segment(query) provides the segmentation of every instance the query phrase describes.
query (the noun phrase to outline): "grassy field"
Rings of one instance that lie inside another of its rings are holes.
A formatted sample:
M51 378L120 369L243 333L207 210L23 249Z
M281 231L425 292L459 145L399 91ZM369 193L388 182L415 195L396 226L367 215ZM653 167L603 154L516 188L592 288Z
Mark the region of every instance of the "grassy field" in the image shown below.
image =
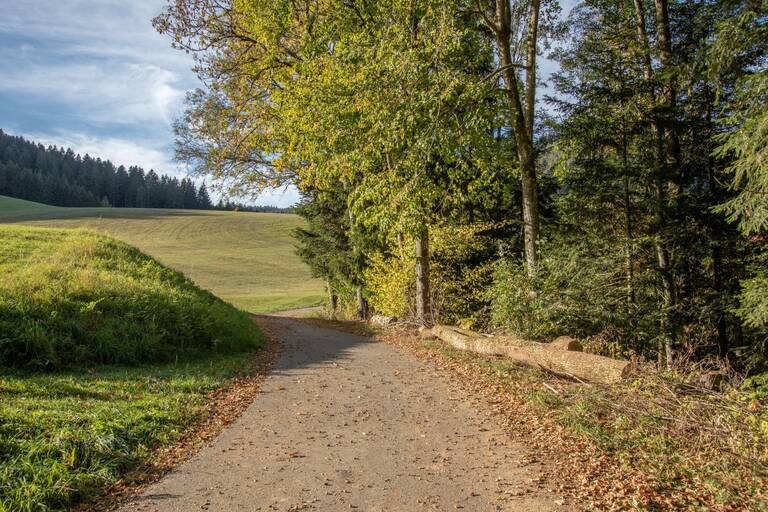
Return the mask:
M290 233L302 220L296 215L240 212L146 209L90 208L59 208L0 196L0 223L21 223L32 226L66 228L85 228L108 234L137 247L166 265L182 272L202 287L243 310L256 313L319 305L323 297L322 284L311 276L308 269L294 253L294 242Z
M154 448L172 443L196 417L213 391L227 384L231 377L249 368L255 349L264 345L264 338L248 316L128 244L106 236L82 230L49 229L6 225L0 227L0 434L0 511L61 510L95 495L145 460Z
M96 496L115 481L150 457L154 448L167 445L178 439L210 399L210 393L226 385L232 377L248 368L252 354L243 353L229 356L219 356L164 365L144 365L130 368L101 366L82 371L44 374L17 374L6 372L0 373L0 512L19 512L69 509L72 505Z

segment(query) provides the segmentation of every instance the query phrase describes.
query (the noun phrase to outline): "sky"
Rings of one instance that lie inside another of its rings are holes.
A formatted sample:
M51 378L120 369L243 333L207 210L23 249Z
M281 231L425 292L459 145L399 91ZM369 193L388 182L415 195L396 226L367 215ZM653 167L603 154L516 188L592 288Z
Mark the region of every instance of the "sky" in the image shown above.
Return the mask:
M162 10L167 0L0 0L0 129L48 145L70 147L76 152L110 160L117 165L135 165L180 177L186 175L186 168L174 161L172 121L180 115L185 92L200 85L192 70L192 57L171 47L169 38L156 33L150 20ZM298 192L292 187L286 190L266 191L255 203L288 206L298 201ZM554 63L544 60L540 72L542 78L554 70ZM564 0L564 12L568 12L576 0ZM544 88L539 95L552 92Z
M150 20L162 10L166 0L0 0L0 129L44 144L70 147L76 152L110 160L117 165L135 165L180 177L186 175L186 169L174 160L172 122L181 112L186 91L196 88L200 84L191 69L192 57L171 47L169 38L156 33ZM288 206L298 200L297 190L266 191L255 203Z

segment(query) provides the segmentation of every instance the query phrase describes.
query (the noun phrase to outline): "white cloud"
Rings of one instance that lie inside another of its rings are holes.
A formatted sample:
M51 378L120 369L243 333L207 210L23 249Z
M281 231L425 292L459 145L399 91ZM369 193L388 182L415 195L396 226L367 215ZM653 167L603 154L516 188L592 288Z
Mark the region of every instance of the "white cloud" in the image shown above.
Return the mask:
M93 157L98 157L104 160L109 160L117 166L122 165L128 166L137 165L147 170L152 169L161 174L170 174L181 177L187 174L179 164L168 158L168 152L149 144L137 142L132 140L109 137L102 138L84 134L60 134L56 135L42 134L24 134L25 138L46 145L44 146L54 145L58 147L70 148L76 153L83 155L88 154Z
M160 122L167 126L180 108L186 89L180 87L178 77L174 72L149 64L135 64L99 65L87 64L74 64L29 66L12 75L0 75L0 92L55 99L68 107L72 117L84 122L105 123L121 123Z
M14 108L0 109L0 127L44 144L71 148L76 152L110 160L116 165L135 165L180 177L187 175L185 168L173 160L171 122L181 110L185 92L200 85L191 69L194 60L188 55L172 48L170 39L157 33L151 25L151 19L161 12L168 0L45 0L23 1L0 0L0 96ZM259 204L292 205L299 199L298 191L293 187L265 191L255 202Z

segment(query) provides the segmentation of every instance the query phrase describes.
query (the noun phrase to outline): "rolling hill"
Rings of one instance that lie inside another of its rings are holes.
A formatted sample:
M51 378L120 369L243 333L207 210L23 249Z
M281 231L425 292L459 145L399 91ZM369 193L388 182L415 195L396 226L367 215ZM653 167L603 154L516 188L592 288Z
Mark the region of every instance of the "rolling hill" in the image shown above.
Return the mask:
M235 377L249 371L257 348L266 341L249 316L195 285L187 278L123 242L83 230L43 229L17 225L0 227L0 474L0 511L70 510L79 502L97 495L127 472L142 465L153 449L170 444L196 420L213 392L227 386Z
M0 223L19 223L32 226L62 228L84 228L113 236L136 247L168 266L182 272L203 288L246 311L254 313L275 311L319 304L323 296L322 283L311 276L309 270L294 253L294 241L289 233L303 222L300 217L288 214L191 210L111 208L61 208L0 196Z

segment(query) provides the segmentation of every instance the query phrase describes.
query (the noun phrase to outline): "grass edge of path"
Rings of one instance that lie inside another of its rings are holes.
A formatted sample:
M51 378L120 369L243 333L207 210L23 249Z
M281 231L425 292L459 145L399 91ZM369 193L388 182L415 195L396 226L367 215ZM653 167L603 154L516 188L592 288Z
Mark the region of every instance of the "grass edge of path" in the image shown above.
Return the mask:
M271 370L281 352L281 346L269 325L263 321L260 315L250 315L266 339L266 345L256 350L253 354L247 370L210 395L210 399L200 410L195 421L188 425L183 435L173 443L155 450L143 464L106 489L102 495L81 504L75 510L79 512L104 512L116 510L120 505L130 502L131 498L140 494L143 489L159 481L169 472L184 463L220 434L230 425L240 417L260 391L264 380Z

